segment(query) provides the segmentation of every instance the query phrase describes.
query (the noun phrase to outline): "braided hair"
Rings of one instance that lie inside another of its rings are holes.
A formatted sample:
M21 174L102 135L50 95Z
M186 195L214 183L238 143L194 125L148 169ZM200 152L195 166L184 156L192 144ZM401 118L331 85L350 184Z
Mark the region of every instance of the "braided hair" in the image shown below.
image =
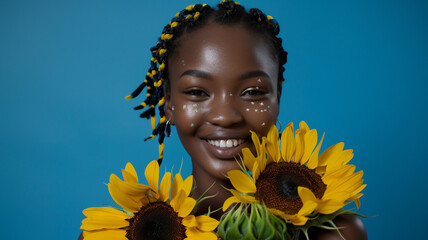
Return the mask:
M158 162L161 164L163 157L164 142L165 136L170 136L171 130L165 115L165 97L164 88L168 90L168 55L170 58L179 44L178 38L184 33L189 33L204 26L211 19L218 24L230 25L235 24L244 24L245 27L250 30L266 36L273 55L279 64L279 69L278 90L281 91L284 80L283 74L285 70L283 66L287 61L287 53L282 46L282 39L277 36L279 33L279 26L276 20L260 11L259 9L253 8L248 11L237 2L230 0L223 0L217 5L217 9L212 8L206 4L201 4L191 5L176 14L174 18L165 26L159 39L156 45L151 48L152 57L148 71L145 80L125 99L131 99L136 97L146 88L146 99L139 105L134 108L136 110L146 109L139 117L144 118L151 119L152 133L145 141L158 135L159 149L159 155ZM159 120L156 125L156 105L158 110Z

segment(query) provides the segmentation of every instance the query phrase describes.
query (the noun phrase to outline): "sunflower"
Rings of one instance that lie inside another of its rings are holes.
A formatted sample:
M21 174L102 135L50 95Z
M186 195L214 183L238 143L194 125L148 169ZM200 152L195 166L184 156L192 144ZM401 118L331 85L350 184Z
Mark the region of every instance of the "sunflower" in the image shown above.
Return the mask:
M192 175L184 180L179 173L175 175L171 186L171 172L166 172L162 178L160 185L158 184L159 180L159 166L157 161L153 161L145 168L145 175L148 185L138 183L138 176L132 164L128 163L122 173L124 181L112 173L108 185L110 194L115 202L124 209L119 209L111 207L98 207L83 209L83 213L86 217L82 222L81 229L84 229L83 236L85 240L99 240L103 239L122 240L143 240L147 239L164 240L199 239L216 240L218 236L212 231L218 226L218 221L206 215L196 216L191 214L198 202L189 196L192 189L193 179Z
M280 138L277 127L273 125L266 136L260 141L256 133L252 132L252 137L256 151L256 156L247 148L242 150L244 165L241 170L233 170L226 173L235 189L231 189L232 196L224 202L223 208L224 212L234 203L264 203L270 211L297 226L303 225L317 214L331 214L341 209L353 200L359 209L360 205L359 198L364 194L360 193L365 186L362 179L363 171L355 172L355 166L347 163L353 158L352 150L343 150L344 144L340 143L332 146L319 155L324 133L317 146L317 131L309 128L307 124L302 121L299 129L294 132L292 123L288 124Z

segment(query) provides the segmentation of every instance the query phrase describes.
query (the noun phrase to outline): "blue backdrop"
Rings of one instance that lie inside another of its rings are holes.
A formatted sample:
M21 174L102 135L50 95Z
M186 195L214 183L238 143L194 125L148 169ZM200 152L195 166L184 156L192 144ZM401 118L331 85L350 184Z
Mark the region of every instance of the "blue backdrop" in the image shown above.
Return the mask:
M131 161L142 175L146 164L157 157L157 143L142 141L150 133L148 122L140 119L132 108L142 100L128 101L123 100L144 78L150 59L149 49L157 40L163 27L173 15L193 1L53 1L2 1L0 3L0 157L1 161L0 202L0 239L76 239L83 216L81 212L86 207L113 205L105 185L111 173L119 174L126 162ZM281 36L289 53L280 119L283 123L305 121L320 132L326 132L324 147L344 140L346 148L354 149L355 157L351 162L364 172L365 188L360 213L377 217L364 220L371 239L422 239L426 224L428 190L426 186L428 118L428 2L423 0L287 1L255 1L241 1L247 8L258 7L278 20L281 25ZM190 159L181 147L175 134L167 143L164 168L177 170L183 161L183 175L191 174Z

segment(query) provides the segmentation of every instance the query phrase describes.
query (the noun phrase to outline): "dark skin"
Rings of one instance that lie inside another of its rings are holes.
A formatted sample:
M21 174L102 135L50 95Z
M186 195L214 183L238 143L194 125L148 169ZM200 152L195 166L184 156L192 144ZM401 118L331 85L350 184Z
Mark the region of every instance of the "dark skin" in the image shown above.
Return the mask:
M196 187L193 197L197 198L207 189L212 186L207 194L216 197L205 200L198 209L200 214L207 212L208 208L212 210L219 209L230 194L224 187L228 188L232 187L226 176L226 172L233 169L239 169L235 161L241 149L245 147L253 148L249 136L249 130L256 132L260 137L266 135L270 126L276 123L279 112L279 101L280 93L277 88L278 74L278 64L268 45L267 40L260 35L247 30L241 25L220 25L211 23L190 34L186 34L179 39L179 46L173 56L168 60L169 72L169 91L166 91L166 116L176 127L180 140L192 159L193 171ZM348 215L336 217L335 222L338 227L343 227L340 232L348 240L367 239L367 234L363 223L357 216ZM317 229L312 229L309 234L311 239L342 239L336 231ZM229 151L209 143L229 139L242 139L243 143ZM211 215L217 219L221 218L222 210Z
M232 188L226 174L228 170L239 169L235 159L244 147L252 147L250 135L250 129L261 135L266 135L271 125L275 124L279 110L279 94L277 90L278 68L263 38L255 37L239 25L226 27L215 24L211 24L190 34L184 35L179 41L178 51L168 61L170 91L166 95L166 111L167 117L176 127L180 140L192 159L193 174L197 187L193 196L197 198L214 183L207 195L217 196L203 202L199 208L201 213L206 212L209 205L213 211L222 207L222 202L231 194L223 187ZM238 142L237 146L227 147L214 146L230 140ZM219 218L223 212L219 211L214 213L214 217ZM242 37L248 40L242 42Z
M247 30L241 25L221 25L210 23L205 26L189 34L185 34L178 39L178 46L168 61L168 86L165 92L165 108L167 119L176 126L177 132L184 147L191 157L193 168L193 174L196 186L193 196L197 200L206 189L211 188L206 195L215 197L205 200L198 208L198 214L205 214L209 208L212 210L221 209L224 201L231 195L225 188L233 188L226 176L227 171L239 168L235 160L243 148L248 147L254 151L250 136L250 130L254 131L261 137L266 135L271 125L276 123L279 112L280 91L278 91L278 64L276 59L264 37L260 35ZM340 216L335 219L336 226L345 227L341 231L347 240L367 239L366 231L360 219L354 216ZM336 231L322 230L310 230L310 238L322 240L327 239L342 239ZM221 210L210 215L219 219L223 213Z

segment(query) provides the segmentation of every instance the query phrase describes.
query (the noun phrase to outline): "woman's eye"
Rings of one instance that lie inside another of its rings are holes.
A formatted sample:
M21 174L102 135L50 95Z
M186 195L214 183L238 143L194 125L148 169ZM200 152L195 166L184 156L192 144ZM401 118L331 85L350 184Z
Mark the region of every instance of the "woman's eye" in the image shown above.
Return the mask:
M185 94L195 96L208 96L208 95L205 91L197 89L190 89L192 90L188 90L184 92Z
M242 96L250 96L259 95L263 95L267 92L257 89L248 89L244 91L241 95Z

